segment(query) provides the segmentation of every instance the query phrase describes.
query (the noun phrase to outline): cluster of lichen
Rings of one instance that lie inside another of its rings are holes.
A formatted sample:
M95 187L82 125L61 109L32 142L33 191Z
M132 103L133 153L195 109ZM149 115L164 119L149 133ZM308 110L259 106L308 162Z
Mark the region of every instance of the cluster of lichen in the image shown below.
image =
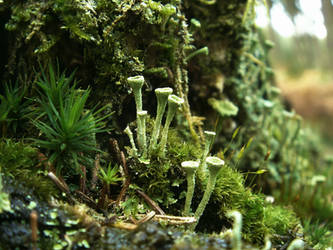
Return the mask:
M267 65L267 53L272 44L261 40L254 27L253 20L247 13L247 1L179 1L175 0L155 1L108 1L104 0L88 1L72 1L54 0L43 2L30 0L0 3L0 11L5 14L2 20L7 30L1 30L4 38L2 42L8 49L8 56L1 59L2 82L15 79L20 74L28 88L26 98L34 97L34 81L38 60L45 66L57 56L63 69L78 68L76 76L81 80L79 85L85 89L89 83L93 89L87 108L93 107L98 99L107 104L115 114L111 122L115 129L113 135L118 136L121 146L130 144L124 140L122 129L137 116L128 93L127 77L139 74L144 75L147 85L155 89L161 87L173 87L176 95L184 99L183 115L176 115L175 129L170 129L164 158L153 154L148 165L140 158L128 158L132 184L129 191L131 198L137 197L132 189L141 189L162 206L167 212L180 215L184 208L186 188L185 173L180 166L183 161L196 160L202 157L202 117L206 119L205 128L216 128L216 140L211 152L223 157L227 164L217 175L216 186L197 229L205 231L219 231L221 227L231 221L224 218L228 210L238 210L243 216L243 238L253 242L262 242L266 233L286 234L286 228L292 229L296 223L294 219L283 220L276 224L272 223L280 214L287 213L286 218L295 218L289 211L271 206L267 207L262 196L253 193L245 186L254 182L268 192L279 187L278 194L286 203L297 198L296 189L305 193L316 163L318 150L300 127L298 118L291 113L285 113L276 88L271 86L272 71ZM154 121L148 116L146 120L146 139L139 138L138 154L144 153L144 142L148 143L147 155L153 151L148 144L154 145ZM207 183L207 175L198 173L193 201L191 205L192 210L199 204ZM142 103L150 113L154 113L157 105L153 96L146 91ZM310 187L310 192L322 204L316 188ZM244 172L251 171L244 182L244 176L235 170L240 168ZM309 202L305 207L317 210L316 203ZM105 138L97 138L105 148ZM132 131L139 123L129 125ZM241 127L235 136L234 127ZM29 135L27 127L22 134ZM327 205L326 215L332 209ZM217 221L213 226L208 221ZM147 115L140 112L139 117ZM131 156L135 150L132 145ZM264 174L267 169L271 175Z

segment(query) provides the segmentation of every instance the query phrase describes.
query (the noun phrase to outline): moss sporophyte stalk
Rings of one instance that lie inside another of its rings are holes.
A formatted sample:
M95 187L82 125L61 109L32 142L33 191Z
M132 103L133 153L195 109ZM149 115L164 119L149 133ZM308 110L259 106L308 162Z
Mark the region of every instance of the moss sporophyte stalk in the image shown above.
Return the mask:
M184 216L189 216L190 212L191 205L195 187L195 174L197 169L199 165L199 162L197 161L185 161L181 163L182 168L185 170L187 178L187 190L185 204L184 212Z
M208 203L215 186L217 174L224 164L223 160L217 157L207 157L206 160L207 165L209 173L209 177L207 185L202 199L197 208L194 215L197 220L197 222L193 224L190 228L194 230L200 218L204 211L206 206Z

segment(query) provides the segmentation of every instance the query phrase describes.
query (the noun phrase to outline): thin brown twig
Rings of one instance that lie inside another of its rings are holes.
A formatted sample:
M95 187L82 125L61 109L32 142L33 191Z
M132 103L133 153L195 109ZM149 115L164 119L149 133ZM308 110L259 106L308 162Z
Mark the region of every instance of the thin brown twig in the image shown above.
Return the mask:
M38 235L38 215L36 211L34 209L30 214L30 218L31 234L31 238L33 246L33 249L37 249L37 245Z
M167 215L155 215L150 219L157 222L162 222L171 225L185 225L194 223L198 220L194 217L186 217ZM134 223L139 225L140 224L139 222L149 216L145 214L137 214L136 216L141 219L138 221L134 221ZM124 216L120 216L119 219L125 219L126 217Z
M111 226L116 228L128 230L134 230L139 226L131 223L120 222L116 222L116 223L111 224Z
M124 153L121 150L120 156L121 154L121 162L123 169L125 177L125 182L124 180L123 186L120 192L118 198L117 196L116 204L119 205L119 202L123 199L128 188L130 184L130 178Z
M121 151L118 144L117 140L113 138L110 138L109 141L110 145L110 149L111 153L115 156L118 163L119 164L123 163L122 162L121 155Z
M66 193L68 196L67 198L69 199L70 203L74 203L74 200L72 195L66 183L62 180L57 177L53 172L49 172L48 175L48 176L62 192Z
M98 174L100 167L100 154L97 154L96 157L94 164L94 167L92 173L91 186L92 190L95 190L97 183L98 178Z
M80 165L81 171L83 173L80 173L80 190L82 193L86 193L86 167L84 165Z
M156 202L151 199L148 195L143 192L139 190L136 190L136 191L148 204L153 210L162 215L165 215L165 212L160 208Z
M155 217L156 213L155 211L152 211L150 212L145 216L138 221L137 222L136 224L140 224L139 225L149 221L153 219Z
M59 179L53 172L49 172L48 175L48 176L56 185L61 191L67 193L65 194L70 194L70 191L67 185L63 184L65 183Z
M75 192L79 197L80 199L91 207L95 209L97 209L98 208L96 202L92 199L82 192L78 190L75 191Z

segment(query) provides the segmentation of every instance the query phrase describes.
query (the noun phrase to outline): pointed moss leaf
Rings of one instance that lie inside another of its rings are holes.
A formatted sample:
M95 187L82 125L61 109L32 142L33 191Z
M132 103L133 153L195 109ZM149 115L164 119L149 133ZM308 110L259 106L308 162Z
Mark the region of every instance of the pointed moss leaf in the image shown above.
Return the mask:
M210 98L209 97L208 102L221 116L233 116L237 115L238 111L238 107L228 100L218 100L214 98Z
M245 147L243 146L237 156L238 159L241 159L244 153L245 149Z
M262 106L268 109L272 108L274 105L275 104L271 101L264 99L260 99L259 101Z
M255 137L251 137L247 143L246 148L247 149L250 147L254 138Z
M240 127L236 128L236 129L233 134L232 136L232 140L234 140L236 136L237 136L240 129Z
M259 175L260 174L266 173L268 171L265 169L259 169L261 170L257 170L255 173Z

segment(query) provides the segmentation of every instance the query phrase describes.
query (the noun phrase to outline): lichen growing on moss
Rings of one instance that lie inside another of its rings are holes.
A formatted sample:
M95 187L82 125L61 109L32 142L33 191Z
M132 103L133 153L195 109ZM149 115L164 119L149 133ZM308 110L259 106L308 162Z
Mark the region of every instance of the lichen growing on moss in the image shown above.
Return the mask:
M283 116L284 108L272 83L272 72L267 63L267 54L271 44L261 40L250 15L245 15L248 1L182 1L174 0L152 1L115 0L77 1L54 0L43 2L30 0L25 1L5 1L0 6L0 12L6 14L0 21L6 26L5 37L8 54L1 62L1 69L7 68L0 80L14 80L20 75L28 89L25 98L36 98L35 80L39 74L39 63L44 67L57 58L61 69L71 71L77 68L78 87L86 89L89 84L93 90L87 104L90 109L98 102L108 105L108 112L114 112L114 116L108 120L108 126L114 128L110 135L117 138L121 149L129 144L122 132L129 122L134 133L136 112L126 79L139 74L146 78L143 94L143 107L151 115L156 109L156 100L150 90L160 87L173 87L177 95L185 100L182 113L177 115L168 133L165 158L153 152L148 162L138 158L129 150L126 159L131 183L120 206L110 206L108 212L134 215L138 212L145 212L151 209L136 195L135 190L142 190L169 214L181 215L185 203L186 177L181 165L182 161L200 159L202 155L203 129L217 130L216 142L211 151L212 156L217 152L225 157L226 165L218 174L216 186L198 227L199 232L218 232L225 227L230 227L230 222L225 216L229 210L238 210L243 216L243 240L260 245L267 234L288 234L298 223L296 216L283 208L266 204L262 195L252 191L247 185L251 185L252 177L246 178L237 171L270 171L271 176L261 175L254 179L258 187L269 193L276 187L280 188L284 197L291 189L290 183L297 180L297 187L303 187L296 171L312 168L307 160L319 152L312 146L304 146L308 140L303 141L294 119ZM5 174L11 174L29 185L38 193L42 193L45 200L58 193L36 166L38 162L34 150L28 144L14 144L13 165L6 163L6 170L2 169ZM208 181L199 174L192 204L192 212L199 203ZM96 138L99 146L106 152L110 134L106 133ZM218 112L221 105L226 103L234 105L231 113ZM149 141L153 125L152 119L147 116L147 141ZM106 161L117 161L106 153L101 155L102 165ZM201 245L182 239L180 246ZM91 189L91 200L98 199L98 191ZM303 164L296 164L295 154L301 155ZM107 229L105 234L112 238L114 231ZM77 189L77 184L74 179L70 189ZM54 234L60 239L60 232L57 228ZM136 236L137 244L146 245ZM284 215L288 220L279 220L279 215ZM91 235L97 236L99 232L92 230ZM7 157L7 148L1 148ZM32 136L22 131L25 137ZM238 135L234 138L236 126ZM306 147L306 153L299 152ZM146 206L137 206L140 202ZM82 238L88 236L82 232ZM97 190L101 184L97 182ZM80 246L85 247L84 241Z

